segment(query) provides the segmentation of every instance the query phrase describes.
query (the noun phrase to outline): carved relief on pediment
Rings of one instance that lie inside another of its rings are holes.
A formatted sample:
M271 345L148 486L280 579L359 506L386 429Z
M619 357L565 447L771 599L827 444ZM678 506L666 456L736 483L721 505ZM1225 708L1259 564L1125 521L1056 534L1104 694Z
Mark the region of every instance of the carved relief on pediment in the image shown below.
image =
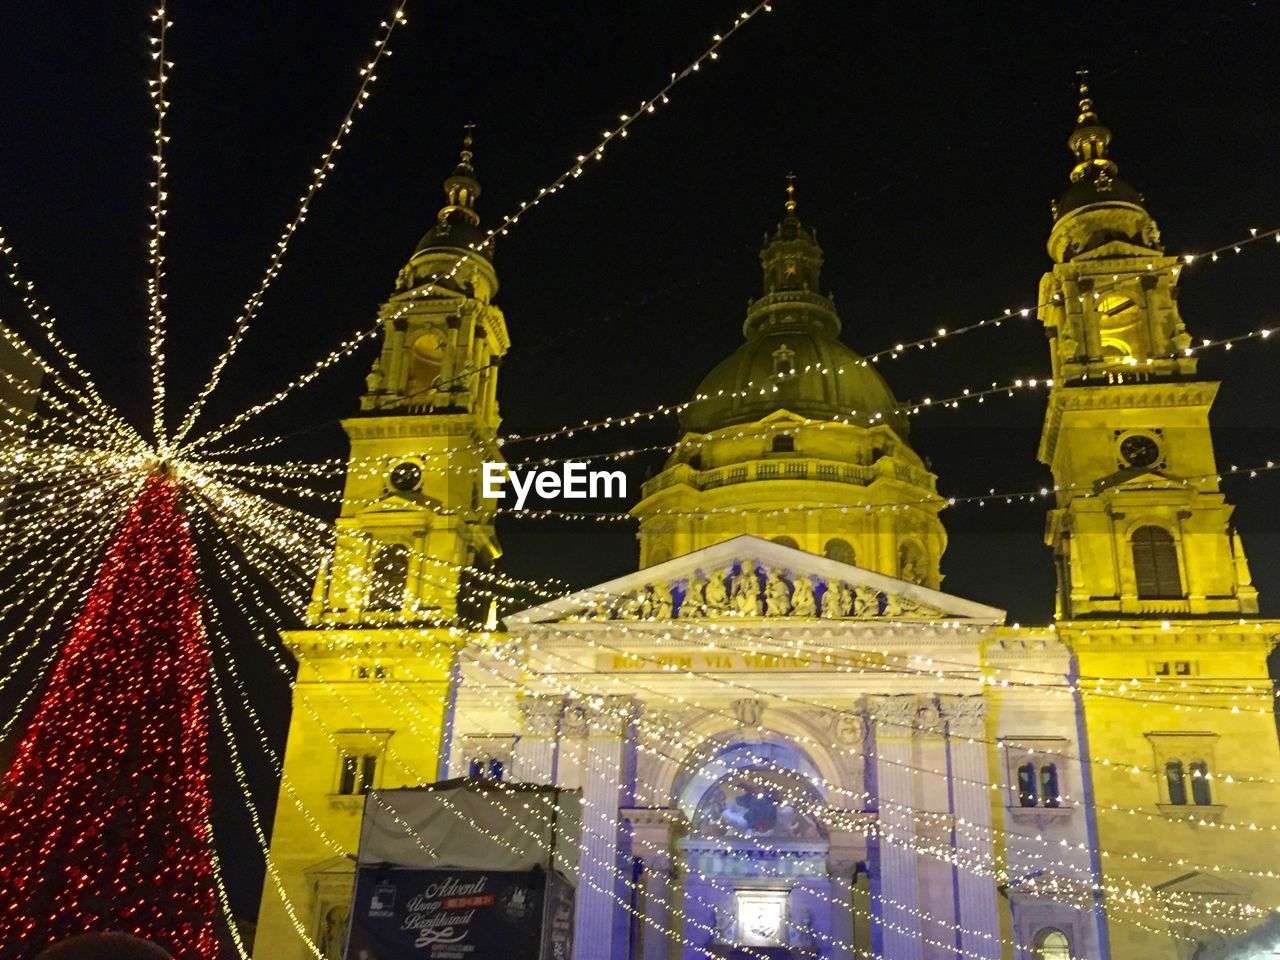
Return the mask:
M745 617L779 617L841 619L943 618L946 612L916 600L863 585L746 559L723 567L697 571L686 577L665 581L655 581L617 597L600 597L587 609L569 617L573 620L622 620L627 621Z

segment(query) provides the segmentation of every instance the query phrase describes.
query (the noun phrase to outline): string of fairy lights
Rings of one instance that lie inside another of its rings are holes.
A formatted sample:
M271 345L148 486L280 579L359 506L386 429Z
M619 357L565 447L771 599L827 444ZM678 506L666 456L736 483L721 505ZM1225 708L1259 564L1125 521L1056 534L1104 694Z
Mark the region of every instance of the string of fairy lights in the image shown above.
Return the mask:
M329 689L334 691L338 696L342 696L336 690L331 682L327 681L320 672L318 666L309 659L304 662L320 676L321 682L324 682ZM510 840L495 834L489 833L490 837L496 841L514 849L520 850L520 852L525 852L519 848L514 847ZM457 808L450 804L445 799L446 808L452 812L460 816L465 816ZM415 832L413 835L416 843L420 844L424 842L420 836ZM469 822L468 826L473 829L481 829L484 833L483 829L473 822ZM307 700L306 705L314 715L314 709ZM350 709L356 710L355 705L347 704ZM316 721L321 721L321 718L315 714ZM696 946L696 944L689 943L690 946ZM625 906L625 900L620 902ZM410 722L412 726L413 721L411 718ZM404 824L405 828L409 825ZM599 888L601 889L603 893L603 888ZM429 723L428 719L426 722Z
M317 719L319 719L318 716Z
M671 94L675 87L694 75L711 62L719 59L721 49L728 40L759 14L772 11L772 0L763 0L749 9L741 12L728 30L713 35L710 44L681 71L672 73L670 80L654 95L642 101L636 114L619 114L619 121L603 133L602 138L589 152L577 155L569 167L549 183L539 188L530 199L521 201L516 212L503 215L497 225L489 230L481 242L471 245L471 252L459 256L448 270L434 274L420 281L415 295L428 296L457 276L465 264L489 247L498 236L508 235L521 218L583 174L591 163L603 160L606 148L615 140L624 139L640 117L655 113L658 108L671 102ZM383 329L384 322L380 321L350 337L311 368L265 400L250 407L232 419L182 446L182 452L188 454L217 441L238 430L245 424L316 380L325 371L352 354L360 345ZM413 305L410 297L389 322L393 322Z
M152 376L152 404L153 436L157 445L164 446L166 439L165 415L166 399L165 343L167 321L165 310L166 295L164 291L165 263L164 240L168 195L168 172L165 157L165 148L169 138L165 131L165 122L169 105L167 90L169 75L173 62L168 59L166 44L169 29L174 25L169 19L165 0L161 0L152 18L155 25L150 54L156 65L154 77L147 82L155 114L153 198L148 243L151 271L147 286L149 322L149 346Z
M1017 308L1007 308L997 314L958 327L937 329L933 334L909 341L902 341L847 364L828 368L820 364L808 364L788 374L774 374L763 380L747 379L735 390L721 390L713 395L696 395L690 400L660 405L646 409L531 434L507 434L504 443L547 441L620 426L628 426L660 416L678 414L699 403L714 399L745 399L757 394L776 390L781 382L815 372L840 374L850 366L868 366L910 355L910 351L931 349L946 341L978 330L997 329L1007 322L1039 315L1042 310L1061 304L1063 295L1057 294L1047 301ZM1195 263L1217 263L1225 252L1240 254L1248 246L1270 239L1280 244L1280 227L1264 230L1251 228L1246 235L1204 252L1164 258L1160 265L1148 264L1145 269L1096 285L1090 293L1078 295L1080 300L1096 299L1131 282L1135 277L1180 276L1185 267ZM1190 356L1209 348L1258 337L1267 338L1275 327L1260 327L1256 331L1215 341L1206 340L1199 346L1189 346L1182 355ZM1175 358L1177 354L1150 358L1151 362ZM1053 385L1044 378L1038 378L1047 388ZM907 409L922 403L905 405Z
M752 618L572 622L504 634L477 630L461 617L423 604L393 611L382 628L397 648L352 649L349 633L370 621L316 622L319 585L343 543L370 553L379 539L365 530L338 531L318 513L335 495L316 486L343 475L373 477L386 471L387 460L262 463L230 459L274 449L282 438L263 436L227 447L226 439L336 366L384 327L359 331L277 392L193 438L197 422L263 303L376 82L395 30L406 22L404 0L381 22L353 100L277 241L260 283L245 301L209 377L172 435L167 431L165 249L168 195L169 11L159 0L150 41L156 73L147 81L155 119L147 292L153 440L146 440L100 394L0 235L11 281L52 359L0 325L0 336L45 373L38 389L4 372L5 384L36 405L0 400L0 424L23 437L0 451L0 485L21 492L0 523L6 578L0 586L1 693L20 678L53 669L60 651L48 643L88 597L101 556L144 486L163 476L176 485L198 550L204 632L209 642L209 697L272 889L309 955L328 960L299 894L274 855L234 722L242 714L289 804L331 856L350 855L309 800L310 782L294 778L255 705L231 637L246 632L268 655L336 756L344 749L324 711L336 702L352 723L372 729L372 712L404 719L403 737L386 743L385 762L408 783L437 780L435 760L399 745L435 744L454 696L452 771L460 772L466 736L509 737L516 723L516 691L586 704L603 725L636 730L635 751L645 762L669 768L713 761L718 736L735 731L765 739L769 726L742 723L731 704L749 698L781 711L810 710L891 729L902 717L844 694L792 691L717 670L673 667L663 654L688 647L742 656L788 658L858 684L889 680L947 695L1055 698L1067 706L1118 701L1154 711L1271 717L1274 694L1244 677L1117 678L910 654L892 645L871 650L860 636L857 649L882 659L844 663L851 646L824 633L798 641ZM775 775L779 800L840 830L996 883L1013 884L1057 904L1088 912L1102 901L1110 917L1154 931L1157 923L1227 937L1280 905L1280 897L1263 888L1245 899L1219 898L1208 915L1187 915L1206 901L1140 883L1122 868L1197 869L1264 882L1280 879L1272 866L1214 857L1212 839L1238 832L1273 834L1280 823L1199 820L1205 837L1192 858L1109 845L1093 864L1089 843L1079 831L957 819L912 797L880 794L838 777L826 783L829 803L821 805L763 750L749 756L753 769ZM692 876L713 891L653 894L661 920L623 893L635 879L587 841L582 849L582 887L670 941L710 958L720 929L711 921L733 889L724 876L691 863ZM987 957L972 945L998 936L873 889L853 908L853 878L838 877L814 899L829 908L856 909L875 926L960 957ZM978 777L868 743L838 743L810 726L787 735L802 750L906 777L935 780L988 797L1016 797L1020 782L1008 762L994 776ZM670 102L672 88L719 58L724 43L771 4L746 9L683 70L604 133L597 144L488 231L477 254L592 165L643 116ZM419 593L455 592L465 577L473 594L505 607L564 597L565 583L524 580L431 556L417 546L410 554ZM874 512L1104 496L1107 491L1057 487L857 505L836 500L772 508L734 507L731 513L769 519L822 510ZM1064 786L1056 798L1070 814L1085 813L1084 775L1159 778L1161 767L1074 746L1040 752L1063 766ZM1037 375L901 404L891 412L906 416L1055 387L1053 379ZM709 397L528 435L503 436L502 443L544 442L678 414ZM1053 303L1021 308L889 348L856 361L870 365L1033 314ZM1095 298L1137 276L1158 277L1280 235L1278 227L1199 254L1163 259L1091 292ZM456 825L520 853L543 835L516 818L501 835L437 793ZM1278 775L1213 767L1188 774L1240 797L1280 785ZM522 460L517 467L696 450L722 436L626 450ZM1267 463L1127 489L1176 490L1270 475L1277 465ZM237 956L248 959L215 849L210 879ZM1148 808L1113 804L1089 813L1106 824L1169 822ZM1027 746L1007 737L947 734L948 739L1001 757ZM813 944L871 960L883 956L861 944L809 925ZM1264 327L1187 347L1184 356L1268 339L1274 328ZM1000 630L942 618L918 626L980 641ZM622 521L631 514L492 511L537 520ZM344 692L354 662L371 657L388 675L362 678L360 703ZM788 876L788 847L765 838L756 849L779 860L759 875L778 882ZM40 689L34 682L23 690L0 732L6 738ZM589 808L584 837L612 844L609 823ZM415 690L441 675L442 647L457 659L461 679ZM283 647L279 636L294 621L313 625L309 640ZM596 670L581 652L628 660L631 671ZM622 768L604 773L606 793L619 798L628 787ZM426 296L458 273L468 256L422 285ZM735 397L780 390L776 377L740 387ZM655 510L654 517L710 517L714 510ZM432 854L430 838L398 821L425 854ZM589 603L608 610L625 598L596 593ZM424 465L424 473L468 469L448 462ZM732 434L739 439L776 433L745 428ZM290 654L307 677L305 688L294 679ZM628 640L651 643L652 655L627 647ZM540 797L543 820L556 816L550 800ZM371 571L352 588L368 594ZM962 854L955 830L974 841ZM742 954L766 960L767 952L743 947ZM832 370L808 366L793 376Z
M296 214L285 226L277 241L266 270L257 287L245 302L237 319L227 345L214 363L211 373L174 435L174 442L180 444L195 425L208 398L216 387L227 364L242 343L250 325L260 310L268 290L283 269L283 261L292 239L308 216L311 206L336 166L337 156L346 138L354 128L357 116L370 100L380 65L393 54L390 45L395 30L408 22L406 11L408 0L398 0L389 18L380 22L371 57L359 68L359 83L355 95L340 122L337 131L328 144L312 174L310 183L299 199Z
M714 396L695 395L692 399L534 434L509 434L500 439L503 444L552 440L610 428L630 426L662 416L677 415L703 401L726 398L743 398L779 391L785 383L815 372L840 375L848 365L825 367L819 364L808 364L761 381L749 379L734 391L719 390ZM1052 376L1025 376L984 387L967 387L950 396L936 400L928 396L900 404L890 412L914 417L927 410L954 409L967 402L985 403L988 397L1052 389L1054 382ZM192 445L193 450L215 443L305 386L315 382L321 373L343 360L382 328L376 325L351 337L308 372L273 396ZM1010 319L1029 317L1061 300L1061 295L1055 300L1016 309L1009 308L996 315L952 329L939 328L935 335L893 345L854 362L862 367L907 355L909 351L935 348L948 338L982 329L997 328ZM1170 274L1176 278L1188 264L1218 262L1224 252L1242 253L1247 246L1269 239L1280 243L1280 228L1263 231L1251 227L1248 234L1203 253L1170 257L1162 266L1148 265L1142 276ZM1265 325L1252 330L1190 345L1180 353L1155 356L1138 361L1128 357L1126 363L1139 375L1144 367L1181 356L1193 356L1216 348L1230 350L1239 342L1267 340L1275 328ZM1126 282L1118 277L1109 283L1100 284L1079 299L1096 298ZM871 423L884 422L886 410L861 412ZM851 423L861 423L859 410L853 409L842 415ZM622 458L662 447L649 447L613 454ZM277 443L279 438L262 438L244 446ZM563 462L574 458L544 458L530 463ZM1097 375L1104 379L1116 377L1113 371ZM465 257L454 264L454 273L465 262ZM440 278L429 278L427 289ZM473 370L458 376L467 377L477 373ZM409 308L407 304L399 308L400 315Z

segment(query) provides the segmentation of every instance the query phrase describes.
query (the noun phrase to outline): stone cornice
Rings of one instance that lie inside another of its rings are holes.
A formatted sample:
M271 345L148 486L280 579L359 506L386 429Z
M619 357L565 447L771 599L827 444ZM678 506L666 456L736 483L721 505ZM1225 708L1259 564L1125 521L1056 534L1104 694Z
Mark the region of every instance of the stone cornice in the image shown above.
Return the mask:
M738 627L748 634L767 629L774 642L800 637L807 644L870 652L896 647L912 654L931 647L972 650L995 634L994 625L960 621L918 622L875 619L860 620L807 621L761 617L726 617L713 620L726 631ZM586 651L609 653L614 651L601 645L608 638L609 647L652 651L663 654L705 650L707 635L705 621L637 621L599 620L514 625L521 638L537 639L539 647L554 644L559 652Z
M350 440L380 440L384 439L464 436L476 445L497 451L498 447L492 434L487 428L482 428L476 416L470 412L458 413L416 414L381 414L343 419L341 423Z
M1085 621L1069 621L1058 624L1059 639L1074 648L1111 646L1128 648L1142 646L1153 650L1166 649L1172 651L1189 646L1230 646L1270 648L1280 639L1280 619L1228 619L1224 617L1199 620L1135 620L1131 622L1101 621L1095 624Z
M1050 395L1050 407L1058 406L1064 411L1085 410L1102 410L1162 407L1211 406L1220 385L1214 381L1153 380L1145 382L1116 384L1088 383L1055 388Z
M384 629L343 629L283 631L280 639L291 650L306 650L308 658L335 658L348 659L353 656L401 656L421 658L425 650L439 654L441 662L451 662L456 653L466 645L468 638L436 628L391 627Z

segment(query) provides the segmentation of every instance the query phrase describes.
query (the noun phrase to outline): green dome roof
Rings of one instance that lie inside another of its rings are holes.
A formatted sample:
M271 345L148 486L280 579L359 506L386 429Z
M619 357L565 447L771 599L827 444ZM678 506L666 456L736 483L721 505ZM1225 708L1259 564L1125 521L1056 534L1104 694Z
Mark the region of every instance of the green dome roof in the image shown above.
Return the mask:
M759 420L782 409L810 419L847 421L868 426L889 425L904 442L908 435L907 420L881 375L838 337L842 324L831 299L819 292L823 255L814 233L803 226L797 216L794 183L788 183L785 216L760 253L765 293L749 305L743 328L746 342L708 374L679 419L684 432L706 433L728 426Z
M849 421L867 426L886 424L904 441L908 435L907 419L881 375L853 350L835 337L811 329L782 327L750 339L704 377L695 394L695 400L679 417L683 432L706 433L726 426L757 421L776 411L784 409L809 419ZM788 362L793 373L785 374Z

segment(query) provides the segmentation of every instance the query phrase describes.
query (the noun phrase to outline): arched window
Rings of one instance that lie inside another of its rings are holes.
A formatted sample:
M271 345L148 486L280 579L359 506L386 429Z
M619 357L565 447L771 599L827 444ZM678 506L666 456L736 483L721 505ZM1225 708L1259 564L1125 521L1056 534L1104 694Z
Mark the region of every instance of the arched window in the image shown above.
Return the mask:
M1208 764L1204 761L1197 761L1190 764L1192 796L1193 802L1197 805L1212 805L1211 789Z
M1112 340L1103 340L1103 360L1119 360L1130 356L1130 352L1127 345L1121 342Z
M772 538L774 543L795 549L799 549L799 544L795 539L789 536L783 535Z
M1045 807L1057 808L1060 804L1060 796L1056 764L1050 763L1040 766L1040 793Z
M1187 801L1186 787L1184 770L1182 762L1178 760L1169 760L1165 766L1165 772L1169 796L1169 803L1175 805L1185 805Z
M411 402L417 404L424 404L430 400L437 387L445 356L447 344L443 331L429 328L414 340L410 356L409 373L404 389Z
M1071 960L1070 945L1068 938L1062 931L1054 928L1046 928L1039 931L1035 938L1035 957L1039 960Z
M1028 762L1018 767L1017 771L1018 791L1019 802L1022 807L1034 807L1038 805L1038 797L1037 774L1034 763Z
M1147 525L1136 529L1131 540L1132 556L1138 596L1142 598L1157 599L1180 598L1184 595L1179 570L1177 552L1173 537L1169 532L1158 526Z
M386 544L378 547L372 562L371 569L368 611L396 611L404 607L409 557L409 548L402 544Z
M826 558L845 564L856 565L856 553L854 547L846 540L839 538L831 538L825 543L824 552Z

